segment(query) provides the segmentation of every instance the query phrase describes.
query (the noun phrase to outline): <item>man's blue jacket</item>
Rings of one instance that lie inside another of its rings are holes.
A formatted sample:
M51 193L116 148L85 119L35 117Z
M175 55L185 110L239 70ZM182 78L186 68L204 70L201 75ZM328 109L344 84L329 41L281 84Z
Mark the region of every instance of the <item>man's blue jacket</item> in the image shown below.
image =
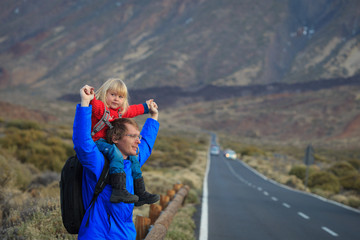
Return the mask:
M78 239L109 239L113 240L118 239L136 239L136 234L135 227L132 218L134 204L116 203L110 203L110 196L113 189L108 184L98 197L93 207L89 208L90 202L92 198L96 184L101 174L104 164L104 157L97 147L91 137L91 119L92 107L82 107L77 104L73 128L73 138L74 148L79 159L84 168L83 172L82 191L83 203L87 209L78 234ZM139 146L139 153L138 157L141 167L150 155L155 142L159 127L158 121L148 117L143 127L141 133L143 137ZM126 174L126 186L128 191L133 194L134 193L133 182L131 171L131 164L129 160L124 160L124 170ZM88 226L85 225L90 214Z

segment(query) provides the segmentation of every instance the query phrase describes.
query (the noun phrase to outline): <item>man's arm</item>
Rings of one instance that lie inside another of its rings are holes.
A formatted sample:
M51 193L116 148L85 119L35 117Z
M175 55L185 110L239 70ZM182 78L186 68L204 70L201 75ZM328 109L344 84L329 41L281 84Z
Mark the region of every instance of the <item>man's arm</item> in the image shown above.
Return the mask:
M88 169L95 174L97 179L99 178L104 163L104 159L91 137L91 121L92 107L88 105L93 98L93 88L86 85L80 91L81 100L81 104L77 105L74 122L73 129L73 138L74 148L78 157L78 158L83 166Z
M86 85L80 89L81 105L81 107L88 107L90 105L90 101L93 99L94 99L95 94L94 92L94 88L88 85Z
M151 118L155 120L158 121L158 114L159 116L158 109L158 105L151 99L149 104L150 108L149 111L150 115L150 119Z
M139 159L141 167L144 164L151 154L158 132L159 128L158 115L159 115L158 111L158 107L156 103L152 101L150 105L150 111L149 109L150 116L146 121L142 129L141 134L143 138L142 139L140 144L139 145Z

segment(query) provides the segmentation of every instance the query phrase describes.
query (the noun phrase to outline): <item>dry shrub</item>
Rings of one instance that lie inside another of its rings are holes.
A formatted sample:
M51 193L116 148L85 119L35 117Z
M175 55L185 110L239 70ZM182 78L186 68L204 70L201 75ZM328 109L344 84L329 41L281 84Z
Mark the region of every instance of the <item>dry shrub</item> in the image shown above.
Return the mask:
M55 172L46 171L39 174L35 177L34 177L29 186L29 189L37 188L47 186L55 182L58 183L60 179L60 174Z
M239 151L242 157L243 156L254 156L265 155L265 152L259 148L255 146L249 146L245 147Z
M306 173L307 166L303 164L300 165L297 165L293 166L289 172L289 175L293 175L300 179L305 183ZM318 167L314 165L310 165L312 166L308 166L309 170L309 176L317 171L319 171Z
M348 163L352 165L353 167L359 171L360 171L360 159L351 159L353 160L349 160Z
M194 231L194 230L196 226L194 222L191 218L192 215L196 212L196 208L192 206L185 206L178 211L169 228L166 235L165 240L180 240L184 239L189 240L195 240Z
M348 198L345 196L340 194L336 194L336 195L331 196L331 199L337 202L344 204L348 204Z
M6 124L6 128L14 128L26 130L31 129L39 130L40 129L40 125L37 123L32 121L24 120L14 120L12 121L11 121Z
M289 173L289 175L293 175L297 177L299 179L303 181L305 180L306 174L306 166L304 165L297 165L292 167Z
M182 168L190 166L196 157L196 150L199 145L199 141L196 139L191 139L183 137L175 136L159 136L156 141L153 153L147 161L145 170L148 170L150 166L150 168L165 168L180 167Z
M348 205L354 208L359 208L360 206L360 197L358 196L350 196L348 199Z
M329 168L329 171L335 175L335 176L339 177L343 177L357 173L357 171L350 163L343 161L341 162L336 163Z
M33 177L33 175L39 173L39 170L33 166L29 164L22 164L14 158L10 157L7 158L0 154L0 188L17 188L23 190L27 188L31 181Z
M0 143L2 147L12 154L23 163L30 163L32 164L41 170L45 170L60 171L68 156L75 154L72 145L65 142L61 139L50 134L42 130L34 129L20 129L12 127L6 130L6 136L0 140Z
M308 187L313 191L322 190L319 192L324 191L333 194L339 193L340 189L340 183L338 179L334 174L327 172L323 171L319 171L314 173L309 176Z
M51 199L43 199L39 198L31 199L31 198L19 208L11 210L11 215L6 226L1 233L1 237L4 239L76 239L76 236L68 234L62 224L59 202L59 198Z
M340 178L340 182L343 187L343 188L351 190L355 190L356 192L360 194L360 173L358 173L354 172Z
M286 185L293 188L301 190L306 190L306 187L304 185L302 180L295 176L290 176L286 182L285 185Z

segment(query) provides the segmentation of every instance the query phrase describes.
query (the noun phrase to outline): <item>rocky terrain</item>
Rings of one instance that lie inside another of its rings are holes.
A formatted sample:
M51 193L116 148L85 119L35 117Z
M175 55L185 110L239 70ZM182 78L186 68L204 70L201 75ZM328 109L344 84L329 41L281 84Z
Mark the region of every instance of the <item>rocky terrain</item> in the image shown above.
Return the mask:
M116 1L60 0L49 1L41 0L5 0L0 2L0 88L5 89L12 87L21 87L41 94L50 96L71 93L74 87L79 88L84 81L97 86L109 76L119 76L125 79L128 85L134 89L163 86L174 86L193 89L207 85L231 86L265 84L279 82L302 82L322 79L350 77L359 73L360 66L359 62L360 5L359 1L323 0L315 1L305 0L271 0L267 1L257 0L228 1L224 2L214 0L138 1L120 0Z
M221 1L211 0L139 1L119 0L115 1L63 0L5 0L0 2L0 94L2 118L20 118L64 122L64 118L71 119L73 112L70 106L78 100L77 91L85 82L97 88L108 77L117 76L123 78L129 87L132 103L138 103L153 97L169 114L169 121L176 125L191 126L219 131L249 138L288 141L293 140L344 139L357 137L359 102L356 91L360 81L360 1L322 0L317 1L303 0L261 0Z

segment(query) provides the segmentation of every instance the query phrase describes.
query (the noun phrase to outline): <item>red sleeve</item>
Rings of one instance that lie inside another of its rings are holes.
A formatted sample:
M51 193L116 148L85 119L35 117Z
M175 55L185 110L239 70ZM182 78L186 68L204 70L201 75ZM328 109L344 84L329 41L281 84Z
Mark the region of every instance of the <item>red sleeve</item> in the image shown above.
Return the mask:
M137 116L140 115L144 114L145 110L143 105L141 104L137 104L139 105L130 105L128 109L122 116L122 118L132 118Z
M94 98L90 103L92 106L92 126L98 122L102 117L104 113L105 109L105 106L103 102Z

